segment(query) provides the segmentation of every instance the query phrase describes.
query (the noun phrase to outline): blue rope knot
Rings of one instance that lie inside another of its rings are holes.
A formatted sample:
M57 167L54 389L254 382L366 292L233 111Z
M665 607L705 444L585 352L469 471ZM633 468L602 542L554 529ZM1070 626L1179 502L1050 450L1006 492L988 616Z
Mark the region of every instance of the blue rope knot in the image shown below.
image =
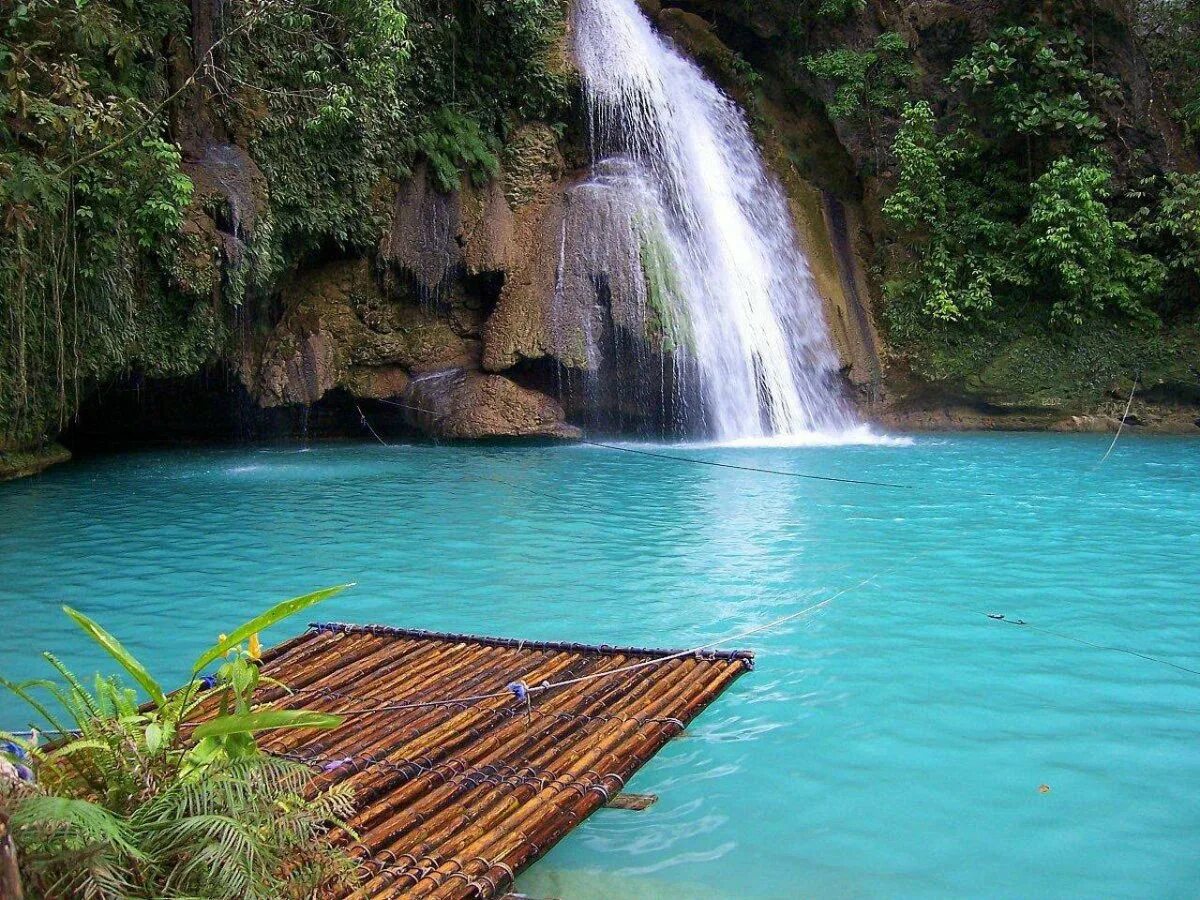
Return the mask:
M6 741L0 744L0 751L10 755L19 760L26 758L27 754L25 749L14 742Z
M217 676L210 674L200 677L200 683L204 689L211 690L217 685Z
M507 685L507 689L512 692L515 698L520 702L527 702L529 697L529 689L524 681L518 680Z
M321 767L322 772L327 773L332 772L344 766L353 764L353 759L350 757L346 757L341 759L333 760L324 763Z

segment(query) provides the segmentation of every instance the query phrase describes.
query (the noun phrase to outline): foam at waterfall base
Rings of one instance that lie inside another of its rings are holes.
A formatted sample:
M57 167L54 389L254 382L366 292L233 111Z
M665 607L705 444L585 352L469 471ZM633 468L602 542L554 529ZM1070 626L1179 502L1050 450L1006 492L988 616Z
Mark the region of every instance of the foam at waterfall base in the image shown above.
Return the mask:
M749 436L724 440L711 440L707 439L676 441L671 442L623 439L619 438L606 441L613 446L631 449L660 450L751 449L789 449L852 446L905 447L914 445L915 441L911 436L890 434L877 432L868 425L862 424L839 430L799 432L790 434Z
M744 437L721 441L693 443L685 445L691 447L760 448L783 448L828 447L856 445L910 447L914 442L912 437L875 432L869 425L862 424L839 430L811 431L777 435Z

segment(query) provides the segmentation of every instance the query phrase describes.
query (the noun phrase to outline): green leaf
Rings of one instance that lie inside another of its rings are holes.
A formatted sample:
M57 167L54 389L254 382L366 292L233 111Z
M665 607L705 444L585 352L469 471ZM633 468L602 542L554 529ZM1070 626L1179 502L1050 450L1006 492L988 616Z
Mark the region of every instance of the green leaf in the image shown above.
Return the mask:
M354 585L350 583L325 589L281 602L264 613L239 627L207 651L198 659L193 668L193 674L198 673L211 663L251 636L306 608L331 597Z
M163 728L157 723L152 723L145 729L145 743L147 751L152 755L156 753L162 745L163 737Z
M29 687L41 687L53 690L57 687L51 682L43 680L37 680L15 683L0 677L0 685L8 690L22 700L36 712L55 730L61 733L66 733L70 730L41 702L28 691Z
M111 752L111 746L106 742L96 739L77 739L69 742L57 749L46 754L46 760L52 760L59 759L77 753L92 750L98 750L104 752Z
M305 728L332 729L338 727L343 721L343 717L302 710L267 710L247 714L221 716L196 728L193 736L197 741L211 737L281 728Z
M50 796L34 796L20 801L12 811L10 823L15 832L33 828L52 828L65 830L70 834L91 843L103 842L136 860L143 858L143 854L135 845L125 821L99 805L85 800Z
M88 617L69 607L64 606L63 610L97 643L125 669L135 681L145 689L157 706L163 705L166 700L163 690L140 662L127 651L119 641Z

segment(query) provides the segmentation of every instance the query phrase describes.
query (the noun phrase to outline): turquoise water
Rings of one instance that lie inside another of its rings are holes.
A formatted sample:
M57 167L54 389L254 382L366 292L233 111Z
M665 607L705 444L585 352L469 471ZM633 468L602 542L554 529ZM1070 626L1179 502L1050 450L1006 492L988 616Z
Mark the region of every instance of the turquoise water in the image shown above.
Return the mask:
M646 813L601 810L520 880L526 892L575 900L604 897L1194 897L1200 889L1200 675L989 620L992 610L1095 643L1120 645L1200 670L1200 441L1123 437L1104 467L1094 468L1109 440L1084 436L962 436L917 437L911 446L701 449L680 452L727 462L901 483L912 489L833 484L667 462L590 447L456 448L351 445L139 454L81 461L32 480L0 485L0 597L5 613L0 669L12 678L43 671L31 651L52 648L87 671L100 664L57 609L66 601L94 615L140 652L165 682L179 678L201 645L273 600L346 580L359 585L320 610L319 617L542 638L684 646L784 615L879 572L879 578L777 632L741 641L759 651L759 663L630 785L663 798ZM19 707L3 698L0 722L20 721Z

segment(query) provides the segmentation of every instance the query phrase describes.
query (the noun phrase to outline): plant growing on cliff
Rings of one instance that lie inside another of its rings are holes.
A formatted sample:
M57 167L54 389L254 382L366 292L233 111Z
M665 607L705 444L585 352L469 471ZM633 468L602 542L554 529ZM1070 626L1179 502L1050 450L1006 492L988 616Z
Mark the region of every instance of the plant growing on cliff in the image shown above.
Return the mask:
M1005 28L958 61L946 82L961 94L962 103L940 134L929 103L907 104L893 148L898 163L895 187L882 209L895 232L893 277L885 284L889 320L898 336L916 337L928 323L978 322L1010 316L1017 310L1044 308L1046 321L1059 328L1077 327L1102 314L1146 323L1155 320L1149 305L1164 283L1165 266L1143 249L1136 225L1116 210L1109 159L1096 145L1106 130L1093 105L1116 91L1114 80L1087 67L1081 42L1075 35L1032 27Z
M188 375L230 351L235 311L249 288L265 293L291 265L309 254L376 247L394 179L407 175L417 157L431 149L443 155L435 164L449 181L447 159L470 168L475 177L494 170L493 153L509 129L532 117L565 123L570 81L561 55L565 6L560 0L317 0L302 4L273 0L192 5L172 0L23 0L0 11L0 309L0 452L33 444L62 429L87 393L124 372L153 377ZM215 236L210 226L229 211L212 189L193 191L176 140L184 140L191 165L228 141L249 152L265 177L254 181L254 232ZM475 132L442 128L443 109L477 125ZM449 132L451 153L438 141Z
M926 318L942 322L960 321L983 314L994 306L997 291L1029 284L1016 252L1016 230L1011 224L1016 214L1010 181L996 170L985 181L963 176L961 172L978 167L978 147L936 133L932 108L925 101L906 105L893 149L898 168L897 187L883 205L884 215L898 230L904 260L898 275L885 284L891 322L907 334L920 333Z
M156 289L141 287L161 254L169 251L192 185L181 172L179 150L163 138L161 112L168 81L158 50L180 27L184 8L170 0L150 0L140 4L86 3L28 0L2 12L5 27L0 42L0 122L0 402L0 444L23 441L65 421L81 381L107 373L139 356L147 369L170 365L170 358L153 356L144 337L162 344L211 346L214 334L191 307L181 303L166 315L144 318L145 310L160 299Z
M1142 302L1160 291L1165 273L1161 262L1134 249L1135 231L1126 223L1113 218L1105 202L1111 195L1111 172L1099 164L1063 157L1053 162L1048 170L1035 182L1024 239L1030 263L1042 291L1051 299L1051 322L1083 325L1086 315L1114 311L1135 319L1154 321L1154 317Z
M1150 202L1137 211L1135 223L1143 240L1162 262L1173 277L1171 286L1175 299L1181 303L1194 305L1200 286L1200 173L1167 173L1164 177L1148 179L1139 195Z
M1134 0L1131 5L1134 24L1152 69L1152 76L1159 95L1166 98L1168 109L1172 116L1184 126L1194 146L1198 146L1200 135L1200 0Z
M372 195L382 179L399 171L407 116L413 112L402 87L412 52L408 16L396 0L319 0L301 5L281 0L255 0L229 6L226 29L235 35L213 77L219 89L218 108L232 125L250 135L250 148L269 184L271 209L276 223L274 238L281 247L281 268L292 257L321 243L330 234L342 246L371 245L379 229Z
M460 171L465 171L475 185L480 186L498 175L500 169L495 140L489 138L476 121L448 107L444 107L432 116L428 129L417 136L417 142L427 159L435 185L445 193L459 188Z
M309 774L303 766L260 754L253 735L268 728L334 728L339 718L300 710L253 710L253 696L261 677L255 661L258 631L338 592L337 587L284 602L225 636L197 659L187 685L168 696L142 663L96 623L70 608L66 612L132 679L150 699L148 706L139 706L137 694L114 678L97 677L91 690L54 656L46 654L60 681L4 682L63 739L45 748L10 735L2 735L11 771L27 780L0 777L0 801L19 849L23 879L36 896L265 898L308 895L320 883L348 878L349 862L323 837L327 827L350 813L351 796L341 789L309 797ZM192 730L191 721L202 707L217 715ZM220 663L215 675L200 674L213 663Z
M870 48L863 51L843 48L804 58L803 64L815 77L834 82L833 95L826 105L830 115L836 119L854 120L861 117L866 122L872 146L878 146L877 121L878 112L897 108L905 96L905 83L916 74L907 43L902 36L894 32L884 32L878 36Z
M866 0L820 0L815 12L818 17L838 21L844 20L865 10L866 6Z
M967 92L976 103L975 110L985 124L999 134L1046 135L1057 132L1086 139L1096 139L1104 128L1103 123L1093 109L1094 101L1115 95L1118 89L1116 80L1092 69L1088 64L1082 40L1070 31L1049 31L1033 26L1015 26L1001 30L956 63L947 79L949 84Z

